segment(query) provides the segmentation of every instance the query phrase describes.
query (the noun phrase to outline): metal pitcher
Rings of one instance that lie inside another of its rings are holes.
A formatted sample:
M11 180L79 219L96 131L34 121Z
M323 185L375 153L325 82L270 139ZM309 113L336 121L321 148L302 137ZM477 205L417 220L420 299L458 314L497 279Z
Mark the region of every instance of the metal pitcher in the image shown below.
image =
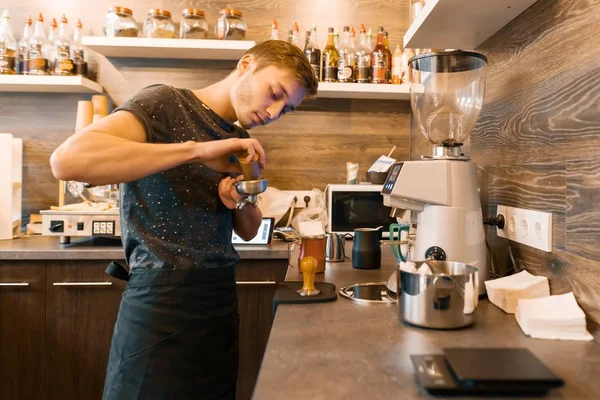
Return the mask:
M342 262L346 259L345 250L345 235L336 233L328 233L327 236L325 258L327 262Z

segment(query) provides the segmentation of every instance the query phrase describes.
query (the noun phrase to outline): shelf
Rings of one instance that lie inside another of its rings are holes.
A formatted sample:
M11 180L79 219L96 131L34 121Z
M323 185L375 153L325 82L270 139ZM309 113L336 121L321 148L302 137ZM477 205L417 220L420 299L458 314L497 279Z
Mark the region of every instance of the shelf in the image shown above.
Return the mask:
M411 25L404 36L404 46L410 48L453 49L473 50L533 4L537 0L484 0L480 1L466 0L428 0L417 18Z
M355 99L368 99L391 100L410 100L409 90L410 86L407 84L398 85L388 84L352 83L341 83L319 82L317 98L332 98Z
M255 45L254 41L215 40L207 39L175 39L153 38L86 36L81 39L83 45L107 57L132 58L181 59L238 60L249 49Z
M80 76L37 76L15 75L0 75L0 92L35 92L58 93L102 93L102 86L95 82Z

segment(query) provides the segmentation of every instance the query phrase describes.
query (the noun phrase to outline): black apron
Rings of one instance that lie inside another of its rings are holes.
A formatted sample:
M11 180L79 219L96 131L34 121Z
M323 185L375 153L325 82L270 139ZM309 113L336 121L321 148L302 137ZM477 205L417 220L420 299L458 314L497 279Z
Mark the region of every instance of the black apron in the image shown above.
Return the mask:
M105 400L162 399L235 399L239 351L238 335L239 323L234 267L175 270L157 269L134 269L124 292L113 334L103 396Z

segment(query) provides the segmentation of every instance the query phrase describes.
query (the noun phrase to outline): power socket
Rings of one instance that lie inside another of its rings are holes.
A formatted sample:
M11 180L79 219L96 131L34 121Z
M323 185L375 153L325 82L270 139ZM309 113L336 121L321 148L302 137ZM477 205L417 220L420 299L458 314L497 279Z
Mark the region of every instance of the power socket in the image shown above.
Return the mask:
M497 228L497 235L504 238L536 248L548 252L552 252L552 214L550 213L498 205L497 211L497 215L503 214L505 221L505 225L503 229Z
M295 208L307 208L307 203L305 199L308 199L308 207L314 206L314 191L310 190L301 191L285 190L285 193L293 194L296 199Z

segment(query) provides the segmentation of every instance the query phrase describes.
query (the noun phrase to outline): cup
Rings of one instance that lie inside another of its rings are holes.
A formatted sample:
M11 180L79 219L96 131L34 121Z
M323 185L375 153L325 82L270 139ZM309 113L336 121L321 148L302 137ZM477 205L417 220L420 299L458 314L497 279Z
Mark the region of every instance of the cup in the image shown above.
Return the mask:
M346 178L347 184L357 184L358 182L358 172L359 164L357 163L351 162L347 162L346 165Z

